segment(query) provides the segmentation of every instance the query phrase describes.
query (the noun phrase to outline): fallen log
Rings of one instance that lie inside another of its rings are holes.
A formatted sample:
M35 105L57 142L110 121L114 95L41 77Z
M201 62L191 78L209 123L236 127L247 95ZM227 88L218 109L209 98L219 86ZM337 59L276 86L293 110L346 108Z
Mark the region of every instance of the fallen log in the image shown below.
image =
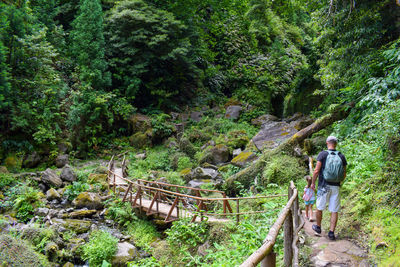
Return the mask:
M264 151L261 157L251 165L240 171L226 180L226 186L227 194L231 196L237 194L237 181L246 188L250 187L251 184L258 175L262 175L263 170L273 156L282 153L294 155L294 149L297 145L301 145L304 140L313 134L329 126L335 122L346 118L349 114L354 104L347 104L336 108L333 112L322 117L298 132L274 149Z

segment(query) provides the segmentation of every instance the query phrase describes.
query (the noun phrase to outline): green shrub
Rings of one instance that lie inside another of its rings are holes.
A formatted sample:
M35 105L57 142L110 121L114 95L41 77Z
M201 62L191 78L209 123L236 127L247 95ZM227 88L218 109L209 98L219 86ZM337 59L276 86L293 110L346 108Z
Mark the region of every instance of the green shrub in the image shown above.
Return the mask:
M153 114L151 123L153 131L153 138L156 143L161 141L165 138L169 137L170 136L175 132L175 128L173 124L167 121L171 117L167 114L162 113L160 114L154 115Z
M0 191L2 191L7 187L11 186L11 185L15 184L16 180L11 174L7 173L0 173Z
M89 185L83 182L75 181L72 184L67 186L65 192L64 191L64 196L66 196L69 201L71 201L76 198L79 194L88 190L89 189Z
M152 242L153 242L158 238L160 237L160 234L158 233L156 228L151 222L143 220L138 220L134 222L136 223L131 223L127 228L127 233L132 236L133 239L135 244L136 245L142 248L148 248Z
M277 155L273 156L266 166L263 173L263 183L266 184L272 183L281 184L287 184L291 180L295 181L302 178L306 173L306 168L299 165L298 159L287 155Z
M179 142L179 149L191 158L195 158L194 157L196 153L196 149L195 146L191 143L189 139L185 137L182 137Z
M138 219L135 214L132 207L131 206L128 202L124 202L119 198L117 198L109 204L108 205L108 209L106 215L109 218L115 221L120 225L123 226L127 226L132 223L137 221Z
M191 223L189 219L183 219L174 222L171 228L166 231L167 236L167 240L171 245L179 247L183 245L189 247L193 247L204 242L207 236L207 225L205 222L197 223Z
M180 157L178 160L177 172L178 171L180 171L187 168L192 168L193 166L193 165L189 157L185 157L184 155L184 157Z
M83 245L83 259L89 261L89 266L101 266L104 260L110 262L117 250L118 239L114 237L109 233L104 231L95 231L90 234L89 242Z
M37 190L27 186L23 186L20 194L16 196L13 202L13 207L16 212L16 218L21 221L25 222L31 219L33 216L35 208L39 206L40 204L40 192Z

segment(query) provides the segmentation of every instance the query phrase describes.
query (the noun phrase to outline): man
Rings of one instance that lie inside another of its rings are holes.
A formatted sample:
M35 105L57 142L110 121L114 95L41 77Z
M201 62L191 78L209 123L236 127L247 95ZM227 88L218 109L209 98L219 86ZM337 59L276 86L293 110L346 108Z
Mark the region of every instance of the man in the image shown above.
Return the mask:
M328 236L330 240L335 240L334 230L335 231L338 218L338 213L340 210L340 188L341 182L346 178L346 168L347 162L345 156L336 150L337 142L337 138L333 136L329 136L326 141L328 150L320 152L317 158L317 163L313 175L311 187L315 191L315 183L317 178L319 176L316 206L316 223L311 227L317 234L321 234L321 224L323 211L326 207L327 203L329 204L329 211L331 212L330 225L330 229Z

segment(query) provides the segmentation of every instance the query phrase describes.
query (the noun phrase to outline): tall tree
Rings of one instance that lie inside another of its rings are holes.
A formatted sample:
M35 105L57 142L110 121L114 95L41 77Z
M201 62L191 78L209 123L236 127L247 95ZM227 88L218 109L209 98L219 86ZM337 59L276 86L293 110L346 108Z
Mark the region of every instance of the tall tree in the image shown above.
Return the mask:
M78 65L80 77L81 80L96 89L102 89L110 85L110 74L107 70L107 63L104 56L105 52L105 42L103 32L103 14L100 0L82 0L78 14L72 24L73 28L70 34L71 42L71 53Z

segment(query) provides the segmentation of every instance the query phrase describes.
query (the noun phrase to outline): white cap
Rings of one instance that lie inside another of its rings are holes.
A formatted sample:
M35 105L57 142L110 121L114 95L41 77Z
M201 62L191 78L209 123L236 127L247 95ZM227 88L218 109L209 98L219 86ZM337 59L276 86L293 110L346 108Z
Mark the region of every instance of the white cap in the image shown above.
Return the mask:
M328 136L328 139L327 137L326 142L333 143L337 143L338 141L336 137L334 136Z

